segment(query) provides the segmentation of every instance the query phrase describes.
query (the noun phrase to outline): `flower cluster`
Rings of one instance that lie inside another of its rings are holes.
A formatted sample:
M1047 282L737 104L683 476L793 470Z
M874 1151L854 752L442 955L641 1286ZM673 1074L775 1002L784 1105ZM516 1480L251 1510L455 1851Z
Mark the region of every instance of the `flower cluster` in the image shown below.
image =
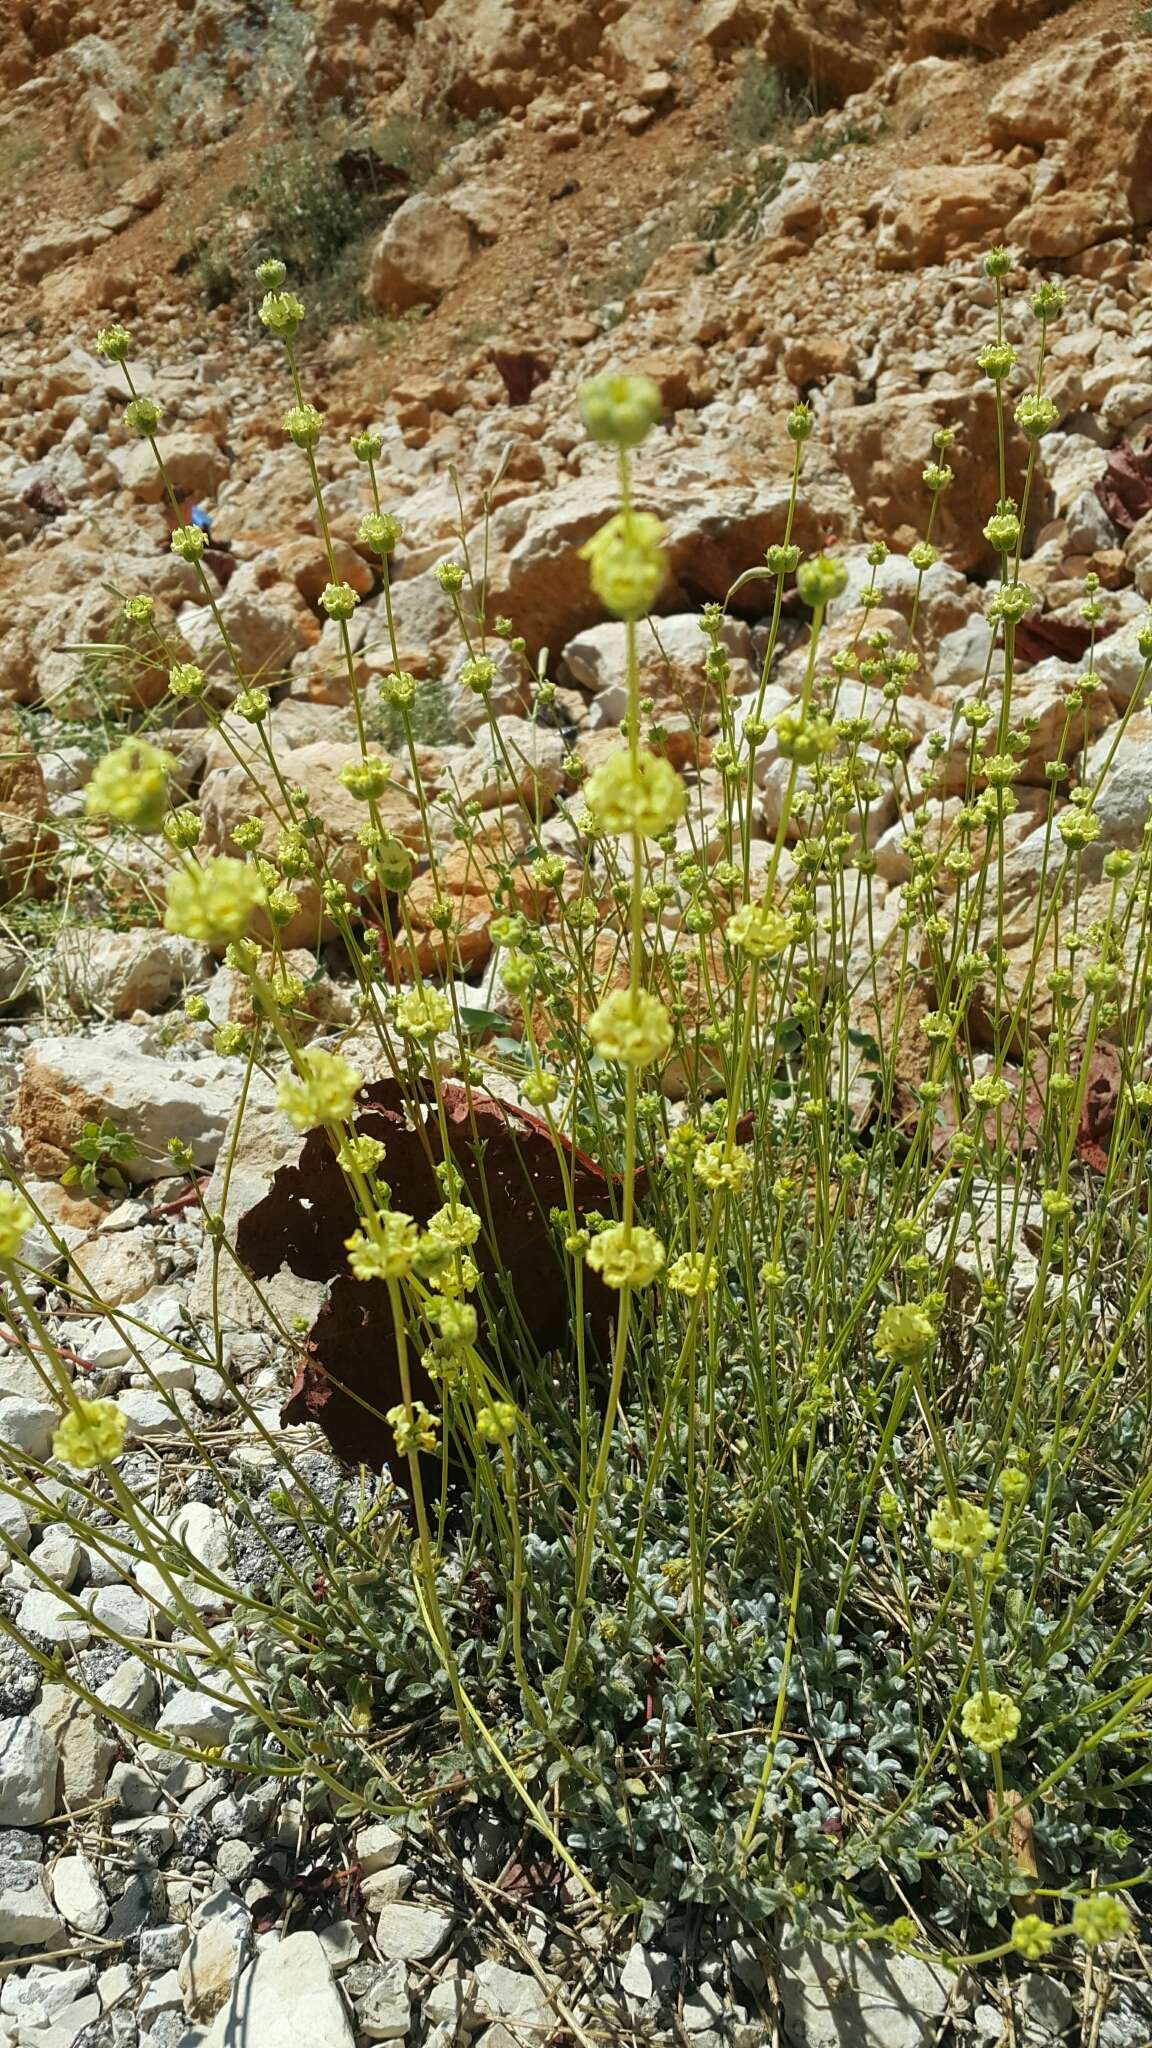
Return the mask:
M591 587L605 608L626 621L637 621L650 610L665 581L667 569L663 548L664 527L655 515L639 512L624 512L615 515L579 549L580 558L588 562Z
M189 864L169 883L164 921L166 930L212 945L222 944L244 935L255 912L267 901L264 886L255 869L234 858L222 856L203 865Z
M78 1470L89 1470L114 1461L122 1453L127 1431L127 1416L112 1400L78 1398L57 1427L52 1440L52 1453L56 1459Z
M648 838L660 837L680 820L686 808L686 792L682 779L665 759L643 751L634 755L626 748L611 754L594 769L585 787L585 797L597 833L616 835L636 834Z
M587 1019L587 1031L594 1048L601 1057L631 1067L639 1068L662 1060L671 1049L674 1028L665 1006L657 997L643 991L617 990L607 995Z
M591 1239L586 1256L588 1265L613 1289L640 1288L651 1285L665 1265L665 1248L657 1234L648 1227L633 1225L630 1229L622 1223L609 1226Z
M307 1048L299 1055L300 1071L282 1076L277 1089L277 1106L298 1131L307 1131L321 1124L334 1124L346 1121L352 1116L356 1096L363 1083L363 1076L345 1057L317 1048Z
M384 1210L374 1216L368 1229L356 1232L346 1242L349 1266L355 1278L362 1281L376 1280L393 1281L401 1279L411 1271L419 1248L419 1233L411 1216L401 1211Z
M966 1739L988 1753L994 1753L1013 1741L1019 1729L1021 1718L1020 1709L1010 1695L995 1691L970 1695L961 1712L961 1729Z
M107 818L142 832L156 831L162 826L168 806L168 775L176 764L171 756L143 741L130 741L113 750L99 761L88 785L85 802L90 816Z
M931 1545L941 1552L955 1554L970 1561L978 1557L995 1536L995 1523L987 1511L979 1504L969 1501L953 1502L943 1497L929 1517L927 1532Z

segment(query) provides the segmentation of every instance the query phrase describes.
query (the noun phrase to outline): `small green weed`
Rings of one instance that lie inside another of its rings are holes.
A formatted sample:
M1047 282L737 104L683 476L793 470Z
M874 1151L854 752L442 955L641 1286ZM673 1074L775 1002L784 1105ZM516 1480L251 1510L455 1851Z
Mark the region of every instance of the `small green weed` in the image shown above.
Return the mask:
M80 1185L87 1193L94 1194L105 1190L121 1192L127 1184L120 1168L135 1158L138 1149L134 1138L118 1126L111 1117L98 1121L86 1121L81 1136L71 1147L76 1162L60 1176L64 1185Z

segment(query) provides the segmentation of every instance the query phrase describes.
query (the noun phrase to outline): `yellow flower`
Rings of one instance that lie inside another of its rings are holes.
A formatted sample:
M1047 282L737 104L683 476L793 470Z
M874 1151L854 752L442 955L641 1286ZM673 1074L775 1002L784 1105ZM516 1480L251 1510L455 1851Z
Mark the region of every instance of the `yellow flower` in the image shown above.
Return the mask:
M394 1433L397 1451L402 1457L418 1451L432 1452L436 1449L439 1418L431 1414L422 1401L413 1401L410 1413L400 1404L386 1412L386 1419Z
M18 1257L24 1237L34 1221L33 1211L23 1197L12 1187L0 1187L0 1260L9 1261Z
M496 1401L481 1407L477 1410L475 1421L477 1434L482 1440L492 1443L502 1442L514 1433L518 1418L514 1405L506 1401Z
M339 780L353 796L363 801L369 801L380 796L388 786L393 774L392 763L378 756L368 756L361 760L346 764L340 771Z
M752 1156L746 1147L728 1145L721 1139L703 1145L695 1156L694 1169L697 1178L712 1191L723 1189L737 1194L751 1175L753 1168Z
M615 1289L642 1287L651 1284L663 1268L665 1261L665 1248L656 1233L644 1226L634 1226L629 1230L621 1223L610 1226L592 1238L586 1254L588 1265L600 1275L606 1285Z
M587 1020L588 1036L600 1057L638 1068L666 1057L672 1043L673 1027L665 1006L659 999L642 991L633 996L629 990L618 990L607 995Z
M991 1690L987 1695L976 1693L967 1700L961 1714L961 1729L967 1739L986 1752L995 1752L1014 1739L1018 1731L1021 1717L1019 1708L1011 1696Z
M1032 1913L1021 1916L1012 1923L1011 1940L1013 1949L1028 1961L1038 1961L1049 1951L1056 1939L1056 1929L1037 1914Z
M668 1287L693 1299L706 1292L713 1292L717 1285L717 1272L714 1262L706 1259L702 1253L686 1253L680 1255L667 1270L666 1280Z
M450 1248L457 1249L472 1245L477 1241L481 1230L481 1217L471 1208L461 1204L444 1206L429 1218L426 1227L428 1234Z
M621 835L635 832L646 838L658 838L680 820L686 808L686 793L682 779L666 760L642 751L634 758L626 747L612 754L590 774L584 792L597 833Z
M400 1032L415 1039L431 1039L447 1028L452 1020L452 1007L449 998L438 988L425 986L408 992L397 999L393 1012Z
M86 810L90 816L110 818L140 831L155 831L161 827L168 808L168 773L175 765L173 757L144 742L128 742L103 757L97 764L86 793Z
M996 1526L988 1512L982 1506L970 1501L961 1501L954 1506L944 1497L938 1504L928 1521L927 1532L931 1545L939 1551L958 1555L970 1561L978 1557L995 1536Z
M374 1218L369 1232L358 1231L346 1241L350 1268L355 1278L362 1281L377 1279L394 1280L404 1277L411 1270L419 1245L419 1233L412 1217L401 1211L380 1211Z
M665 532L661 521L651 514L631 512L614 515L579 551L580 558L589 562L591 586L606 608L622 618L634 621L644 616L660 592L667 572L662 545Z
M1117 1894L1097 1893L1079 1899L1073 1910L1072 1928L1087 1947L1094 1948L1102 1943L1120 1939L1132 1930L1132 1914L1126 1902Z
M784 952L791 942L793 935L791 920L781 912L768 905L748 903L744 905L728 919L724 932L729 944L740 949L753 959L776 956Z
M913 1360L921 1356L935 1340L935 1326L926 1311L913 1304L894 1303L887 1306L880 1315L873 1341L873 1349L879 1357L900 1360Z
M353 1113L356 1095L363 1083L363 1076L344 1056L310 1048L299 1055L304 1074L290 1073L281 1077L277 1091L277 1106L298 1131L307 1131L319 1125L346 1121Z
M53 1457L79 1470L90 1469L114 1461L122 1451L127 1429L127 1420L123 1412L111 1400L93 1400L78 1398L75 1404L56 1429L52 1444Z
M244 935L254 911L265 902L265 890L256 871L241 861L222 856L202 866L189 864L169 884L164 922L166 930L209 944L222 944Z

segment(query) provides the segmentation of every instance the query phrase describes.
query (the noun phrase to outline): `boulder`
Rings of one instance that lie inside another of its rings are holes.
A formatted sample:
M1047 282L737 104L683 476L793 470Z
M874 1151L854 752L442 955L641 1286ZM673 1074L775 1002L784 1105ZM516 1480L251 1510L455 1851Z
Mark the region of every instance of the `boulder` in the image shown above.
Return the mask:
M383 231L373 251L367 283L367 295L374 306L393 314L418 305L435 304L470 265L476 244L474 233L463 216L446 202L419 193L402 204Z
M197 501L215 496L228 474L230 466L228 457L211 437L189 430L165 432L162 425L160 433L161 451L170 482L178 498L190 496ZM160 504L166 500L164 484L150 447L145 441L134 440L121 449L113 450L111 458L123 485L143 504Z
M322 741L293 749L282 757L287 781L307 791L311 811L321 820L322 829L314 844L331 877L352 890L363 875L364 850L357 837L368 818L367 806L352 795L339 780L342 768L363 758L357 746ZM257 813L264 816L263 851L272 854L283 821L279 801L269 793L263 804L247 770L239 764L206 775L200 797L205 844L214 852L236 852L231 836L235 825ZM294 885L300 905L299 914L280 931L281 943L288 948L317 944L334 929L323 908L318 883L304 879ZM377 800L377 813L384 828L416 852L424 850L423 826L416 799L398 785L389 785Z
M1118 743L1114 733L1105 731L1088 751L1082 767L1082 781L1095 791L1092 805L1103 826L1103 838L1110 845L1137 850L1152 812L1152 715L1136 713L1128 721Z
M136 1138L137 1155L120 1167L128 1180L143 1184L171 1172L168 1142L175 1139L190 1147L197 1166L212 1167L240 1088L241 1072L234 1063L184 1047L167 1047L133 1025L120 1023L88 1036L42 1036L26 1051L14 1112L31 1172L56 1179L73 1161L71 1148L88 1122L109 1119Z
M931 166L899 172L872 204L877 209L876 260L884 268L908 268L940 263L959 250L999 239L1010 219L1027 203L1031 189L1026 173L997 164Z
M653 698L656 719L683 713L696 717L706 712L710 698L714 705L717 692L704 681L703 664L710 645L700 629L699 614L687 613L646 621L637 635L640 692ZM570 640L563 649L562 662L574 681L592 694L605 722L617 725L627 710L626 626L613 622L596 626ZM722 637L730 658L729 692L740 697L752 690L757 679L751 665L752 647L750 627L741 619L727 619Z
M1125 204L1128 223L1143 224L1152 218L1152 50L1146 37L1125 37L1117 27L1088 38L1068 37L1029 65L1012 72L988 105L988 132L995 147L1005 149L1021 143L1046 152L1059 144L1059 171L1066 189L1088 196L1098 187L1114 182Z
M218 601L215 615L210 607L187 606L180 614L179 625L191 654L218 682L231 683L234 678L233 666L221 639L221 625L229 638L236 664L245 678L269 685L281 681L295 654L306 644L314 631L307 611L291 589L282 585L279 592L252 592L228 589Z
M533 659L543 645L554 649L603 619L603 610L590 587L587 562L580 558L581 546L619 509L615 484L590 478L502 509L493 519L489 595L490 611L510 615ZM654 609L684 614L693 601L721 601L742 571L763 564L765 548L783 538L789 493L769 483L756 488L725 483L692 488L671 478L668 482L639 484L635 493L636 510L652 512L665 520L668 578ZM842 496L835 500L800 494L792 535L805 552L818 548L829 534L844 531L845 514ZM771 609L773 583L766 576L744 587L735 602L740 613L754 617ZM483 544L476 534L477 558Z
M125 1018L137 1010L160 1010L192 984L204 979L211 970L211 956L207 949L185 938L150 929L115 931L79 926L63 933L44 969L43 986L69 1003L78 1013Z
M957 476L953 488L942 497L933 532L933 542L956 568L968 571L991 567L997 560L982 532L998 498L996 399L991 389L950 389L896 394L866 406L833 409L829 415L829 428L837 461L847 475L869 524L890 543L905 548L922 535L927 512L927 492L922 480L923 466L933 458L932 436L936 427L953 426L958 436L947 457ZM1021 435L1009 435L1008 487L1019 495L1027 453ZM1032 517L1043 518L1043 494L1033 490Z

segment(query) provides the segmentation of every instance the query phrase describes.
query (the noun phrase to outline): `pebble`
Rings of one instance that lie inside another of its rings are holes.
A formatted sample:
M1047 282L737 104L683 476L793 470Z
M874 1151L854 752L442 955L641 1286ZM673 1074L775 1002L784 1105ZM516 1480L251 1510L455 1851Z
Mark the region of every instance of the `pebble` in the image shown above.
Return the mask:
M451 1915L438 1909L410 1903L393 1903L384 1907L377 1924L376 1938L381 1951L390 1960L417 1962L426 1962L436 1955L446 1940L453 1924Z
M0 1443L8 1455L13 1451L22 1451L38 1461L45 1461L50 1457L52 1438L59 1421L58 1411L43 1400L29 1397L11 1396L0 1400Z
M227 1890L210 1896L194 1915L190 1924L190 1939L178 1965L179 1985L185 2012L193 2020L211 2022L227 2001L252 1945L252 1918L241 1900Z
M52 1896L57 1909L69 1926L81 1933L92 1935L100 1933L111 1915L108 1902L87 1858L80 1853L62 1856L51 1869Z
M87 1620L66 1600L38 1588L24 1594L17 1616L18 1625L23 1629L52 1643L69 1644L77 1648L87 1647L92 1639L92 1632Z
M0 1826L7 1828L24 1828L38 1825L50 1817L54 1811L58 1762L55 1745L40 1724L27 1716L0 1719Z
M407 1970L401 1962L385 1965L357 1964L344 1980L344 1991L354 2001L357 2030L370 2041L398 2041L407 2037L411 2021L411 2000L407 1987Z
M0 1947L53 1946L64 1934L64 1923L49 1897L43 1871L37 1864L0 1858Z
M355 2038L346 2008L317 1935L303 1930L260 1949L253 1963L239 1976L227 2004L220 2011L204 2044L208 2048L272 2048L283 2042L286 2048L356 2048Z
M404 1837L386 1822L377 1822L357 1832L354 1842L355 1857L364 1878L395 1864L398 1860L404 1847Z
M180 1742L210 1748L221 1747L227 1740L235 1722L243 1710L241 1703L212 1698L195 1688L180 1688L166 1701L157 1723L157 1729Z
M555 2027L557 2016L555 2008L535 1978L491 1960L484 1960L475 1968L472 1996L473 2015L479 2021L505 2023L522 2033L542 2038Z

